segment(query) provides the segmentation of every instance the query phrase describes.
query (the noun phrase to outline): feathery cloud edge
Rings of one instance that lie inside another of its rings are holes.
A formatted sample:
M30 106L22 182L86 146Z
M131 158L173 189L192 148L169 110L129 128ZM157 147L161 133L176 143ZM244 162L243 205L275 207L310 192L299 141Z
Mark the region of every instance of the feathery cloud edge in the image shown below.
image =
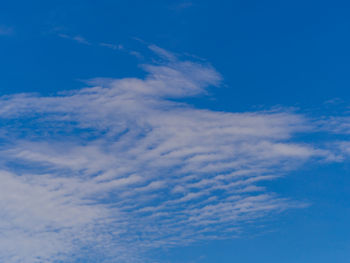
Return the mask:
M96 79L89 81L90 87L48 97L30 94L19 94L0 98L0 118L4 121L0 130L1 148L1 178L0 205L2 213L0 224L0 260L6 262L73 262L78 258L84 258L85 262L116 262L146 262L141 253L153 248L181 245L203 240L233 237L249 222L289 208L306 206L306 204L280 197L264 188L262 182L274 179L309 162L343 160L350 151L349 142L338 142L332 147L323 147L305 142L293 142L293 135L301 133L312 133L321 127L334 127L335 117L329 126L326 121L319 125L301 114L285 110L238 113L222 112L199 109L169 99L194 96L206 92L207 86L220 86L221 76L211 65L188 61L181 61L172 53L153 45L149 48L163 58L163 63L142 65L148 74L146 78Z

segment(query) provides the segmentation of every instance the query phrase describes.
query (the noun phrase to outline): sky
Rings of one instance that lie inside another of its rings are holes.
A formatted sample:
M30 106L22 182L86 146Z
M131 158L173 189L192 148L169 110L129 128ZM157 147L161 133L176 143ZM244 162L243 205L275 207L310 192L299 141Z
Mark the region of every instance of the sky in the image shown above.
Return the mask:
M119 1L105 0L17 1L3 1L0 11L0 261L11 263L100 263L254 263L258 262L279 263L346 263L350 257L350 164L350 73L349 4L344 1L215 1L209 0L195 1Z

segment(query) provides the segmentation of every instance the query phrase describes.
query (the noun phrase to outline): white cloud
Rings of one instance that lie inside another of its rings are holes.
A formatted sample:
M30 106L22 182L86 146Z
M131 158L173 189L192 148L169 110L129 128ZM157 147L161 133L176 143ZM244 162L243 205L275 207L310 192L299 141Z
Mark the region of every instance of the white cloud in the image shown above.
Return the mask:
M91 87L50 97L28 94L8 96L0 98L0 116L8 124L2 127L1 138L4 142L0 152L2 169L0 199L1 217L0 254L4 262L51 262L55 259L67 256L80 257L85 254L87 246L96 257L103 254L123 262L135 262L139 253L149 248L172 246L205 239L230 237L248 221L292 207L304 206L279 197L258 184L264 181L273 179L311 160L329 158L330 152L305 143L291 142L295 133L310 132L310 123L304 116L288 111L233 113L197 109L185 104L167 100L205 93L208 86L219 86L222 77L210 66L187 61L179 61L173 54L152 45L151 49L169 61L153 65L142 65L149 75L145 78L97 79L90 81Z
M59 33L58 36L62 38L70 39L77 42L81 44L90 45L91 45L91 43L83 37L79 35L77 35L73 36L61 33Z

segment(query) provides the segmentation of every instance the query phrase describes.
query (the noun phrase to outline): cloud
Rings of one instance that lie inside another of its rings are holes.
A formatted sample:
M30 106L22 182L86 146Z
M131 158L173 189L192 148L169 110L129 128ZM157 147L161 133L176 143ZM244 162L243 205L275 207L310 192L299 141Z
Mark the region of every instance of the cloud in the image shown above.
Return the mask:
M14 31L12 27L10 27L4 25L0 25L0 35L11 35L15 32Z
M100 46L109 48L115 50L123 50L124 48L121 44L117 45L108 43L100 43Z
M190 8L194 6L194 3L189 1L184 1L186 2L181 2L171 6L170 9L174 10L179 11Z
M122 44L118 43L118 44L113 43L101 42L96 42L88 40L88 39L77 34L75 35L70 34L62 33L65 29L61 27L57 27L52 29L52 32L59 37L62 38L75 41L76 43L90 46L91 47L97 47L109 49L113 51L117 51L127 53L127 54L135 57L138 59L144 59L143 55L139 52L126 47ZM135 40L143 42L142 41L142 40L135 38ZM158 48L159 50L163 50L158 47L154 46L154 48ZM152 51L152 47L148 47L151 49ZM160 52L158 56L161 56ZM166 52L165 49L164 52Z
M107 42L94 43L79 35L70 35L62 33L58 33L57 35L62 38L72 40L80 44L92 46L99 47L107 48L112 50L117 51L125 52L132 56L137 57L135 58L141 59L143 58L142 54L139 52L125 47L121 44L105 43ZM56 32L62 30L59 28L57 28L52 31Z
M237 113L199 109L174 100L206 93L209 87L221 85L222 77L211 65L188 61L180 61L175 55L156 46L149 47L165 60L156 64L141 65L148 74L145 78L97 79L90 80L85 88L48 97L32 94L17 94L0 98L0 138L2 142L0 150L1 185L0 198L1 217L0 254L3 262L51 262L59 260L81 259L85 262L147 262L142 253L154 248L182 245L197 241L233 237L249 222L290 208L305 207L304 203L283 198L263 187L262 183L276 178L296 169L305 163L328 159L332 152L314 145L293 140L296 134L314 132L315 126L306 116L285 110Z
M90 45L91 45L91 43L83 37L79 35L77 35L73 36L61 33L57 35L60 36L58 37L69 39L77 42L81 44Z

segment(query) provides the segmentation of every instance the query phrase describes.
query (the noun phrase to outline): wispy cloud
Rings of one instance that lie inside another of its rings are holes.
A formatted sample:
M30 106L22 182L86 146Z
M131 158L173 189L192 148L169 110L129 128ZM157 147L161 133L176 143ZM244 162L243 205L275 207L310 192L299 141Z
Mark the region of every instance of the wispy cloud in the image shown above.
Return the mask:
M0 35L11 35L15 32L14 31L13 27L9 27L4 25L0 25Z
M92 44L83 37L79 35L73 35L73 36L61 33L58 34L59 37L69 39L77 42L81 44L90 45Z
M62 38L72 40L80 44L92 46L97 47L101 47L110 49L115 51L119 51L128 53L128 54L138 58L143 58L143 57L139 52L125 47L121 44L107 43L106 42L94 43L79 35L71 35L62 33L58 33L57 35ZM54 30L55 31L60 30L59 28Z
M184 1L186 2L181 2L173 5L172 4L171 9L176 10L182 10L190 8L194 6L194 3L191 1Z
M212 111L194 108L188 105L168 100L205 93L208 86L220 86L221 75L211 65L179 60L175 55L152 45L152 50L165 59L162 63L142 65L148 74L146 78L96 79L89 81L89 87L60 95L48 97L29 94L19 94L0 98L0 116L3 120L0 134L2 142L0 150L1 168L0 176L2 181L0 195L1 220L0 253L3 262L52 262L56 259L66 260L71 257L81 258L86 262L117 262L136 262L143 251L151 248L171 246L209 239L226 238L232 236L249 221L293 207L303 207L305 204L282 198L263 187L262 182L273 179L299 167L304 163L327 158L333 153L312 144L292 142L294 134L312 132L314 126L305 116L286 110L237 113ZM148 262L142 257L140 262Z
M107 43L100 43L100 47L101 46L113 49L114 50L122 50L124 49L123 45L119 44L119 45Z

